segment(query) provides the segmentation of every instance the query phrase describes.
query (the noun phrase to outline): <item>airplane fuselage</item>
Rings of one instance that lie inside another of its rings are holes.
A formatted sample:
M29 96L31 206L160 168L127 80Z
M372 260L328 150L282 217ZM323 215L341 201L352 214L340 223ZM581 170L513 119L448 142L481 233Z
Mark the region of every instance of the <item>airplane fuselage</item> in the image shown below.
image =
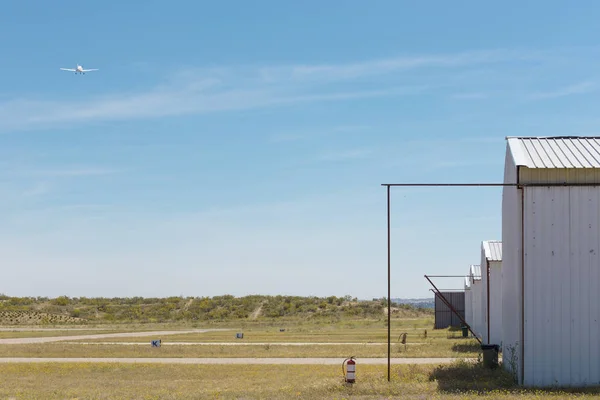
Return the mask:
M96 71L99 69L84 69L81 65L77 64L76 67L77 68L59 68L62 70L74 72L76 74L84 74L87 72L92 71Z

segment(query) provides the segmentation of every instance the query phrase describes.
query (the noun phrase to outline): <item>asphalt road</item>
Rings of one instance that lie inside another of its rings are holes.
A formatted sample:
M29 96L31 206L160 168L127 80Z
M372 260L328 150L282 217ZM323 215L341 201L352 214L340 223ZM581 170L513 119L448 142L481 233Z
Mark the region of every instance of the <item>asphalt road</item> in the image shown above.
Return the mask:
M362 343L358 342L350 343L332 342L334 343L320 342L274 342L270 343L264 342L166 342L162 341L160 345L176 346L180 345L185 346L267 346L265 345L274 346L330 346L354 345L359 346L363 345L368 346L376 346L387 345L387 342L377 343ZM65 342L65 344L98 345L137 345L150 346L150 342L70 342ZM424 345L424 343L407 343L407 346Z
M152 337L159 338L163 336L194 333L204 333L214 331L226 331L230 329L198 329L194 330L184 330L162 331L138 332L112 333L64 336L44 337L12 338L0 339L0 345L5 344L28 344L47 343L65 341L85 340L94 339L116 338L129 337Z

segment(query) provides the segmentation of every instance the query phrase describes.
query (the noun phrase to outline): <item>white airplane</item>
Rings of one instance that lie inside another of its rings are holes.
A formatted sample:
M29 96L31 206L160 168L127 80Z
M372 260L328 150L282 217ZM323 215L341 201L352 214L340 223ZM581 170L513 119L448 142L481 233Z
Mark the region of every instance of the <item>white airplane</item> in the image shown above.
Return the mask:
M82 69L84 68L80 65L77 65L76 68L72 69L64 68L60 68L60 70L68 71L82 74L85 74L85 72L96 71L99 69Z

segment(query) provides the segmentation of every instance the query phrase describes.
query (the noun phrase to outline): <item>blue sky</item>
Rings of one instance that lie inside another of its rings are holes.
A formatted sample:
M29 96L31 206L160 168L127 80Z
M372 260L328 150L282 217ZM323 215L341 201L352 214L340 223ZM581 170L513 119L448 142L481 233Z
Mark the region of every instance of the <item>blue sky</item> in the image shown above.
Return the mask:
M593 135L598 133L600 44L597 20L600 2L531 1L526 3L359 1L334 2L222 1L41 2L24 0L4 6L0 19L0 200L0 254L4 271L0 291L10 295L143 296L244 294L351 295L362 299L387 295L385 190L381 182L501 182L506 135ZM429 296L424 274L464 274L471 263L479 263L480 240L500 238L500 189L393 189L393 297ZM81 77L58 69L77 65L101 70ZM459 280L438 282L440 287L460 287Z

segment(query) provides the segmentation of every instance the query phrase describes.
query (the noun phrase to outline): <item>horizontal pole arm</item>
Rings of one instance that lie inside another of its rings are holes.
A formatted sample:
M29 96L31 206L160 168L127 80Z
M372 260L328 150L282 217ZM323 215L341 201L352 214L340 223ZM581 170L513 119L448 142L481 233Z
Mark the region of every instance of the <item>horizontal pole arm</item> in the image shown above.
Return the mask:
M561 183L393 183L381 184L381 186L388 187L516 187L520 188L525 187L600 187L600 182L594 183L570 183L565 182Z

